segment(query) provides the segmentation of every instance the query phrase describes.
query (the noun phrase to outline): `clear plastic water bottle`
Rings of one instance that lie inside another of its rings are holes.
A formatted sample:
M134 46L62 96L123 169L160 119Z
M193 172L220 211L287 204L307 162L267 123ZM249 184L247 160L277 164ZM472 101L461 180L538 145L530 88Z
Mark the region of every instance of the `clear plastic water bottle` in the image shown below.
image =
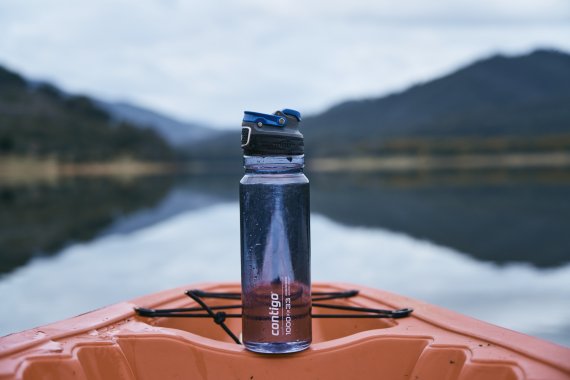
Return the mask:
M240 183L241 256L242 302L242 340L246 348L254 352L279 354L297 352L309 347L311 339L310 233L309 182L303 172L304 164L304 148L303 135L297 130L301 117L299 112L287 108L271 115L245 111L242 127L242 146L244 153L245 174Z

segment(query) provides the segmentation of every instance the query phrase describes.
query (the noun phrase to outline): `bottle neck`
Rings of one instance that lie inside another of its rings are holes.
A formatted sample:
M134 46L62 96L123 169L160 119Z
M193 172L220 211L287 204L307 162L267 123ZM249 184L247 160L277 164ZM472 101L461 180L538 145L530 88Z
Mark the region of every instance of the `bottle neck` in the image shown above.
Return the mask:
M304 155L284 156L250 156L244 155L243 160L245 172L249 174L277 174L296 173L303 172L304 164Z

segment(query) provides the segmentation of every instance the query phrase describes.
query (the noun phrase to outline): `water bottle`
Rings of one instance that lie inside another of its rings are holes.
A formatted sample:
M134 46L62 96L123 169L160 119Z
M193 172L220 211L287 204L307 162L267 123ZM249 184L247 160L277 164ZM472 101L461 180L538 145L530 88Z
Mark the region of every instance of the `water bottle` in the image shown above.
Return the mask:
M245 111L242 127L242 144L245 174L240 183L241 257L242 311L242 342L247 349L254 352L279 354L296 352L308 348L311 342L310 234L309 181L303 172L304 164L304 146L303 137L298 128L301 117L299 112L287 108L270 114Z

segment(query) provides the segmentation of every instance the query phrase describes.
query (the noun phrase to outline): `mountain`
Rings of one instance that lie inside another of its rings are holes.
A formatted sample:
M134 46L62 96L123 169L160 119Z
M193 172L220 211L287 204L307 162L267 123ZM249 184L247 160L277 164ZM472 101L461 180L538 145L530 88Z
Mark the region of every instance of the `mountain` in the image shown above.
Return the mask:
M526 55L510 57L498 55L478 61L446 76L414 86L402 92L371 99L348 101L333 107L321 114L306 118L303 124L303 132L308 142L312 141L315 146L315 154L326 154L358 144L366 146L381 145L388 140L407 138L457 138L532 137L570 133L570 55L559 51L549 50L538 50Z
M97 105L107 111L117 121L129 122L136 126L153 129L156 131L172 145L178 147L183 147L186 145L216 136L219 132L209 127L195 123L185 122L164 115L138 106L123 102L114 103L102 101L97 101Z
M341 103L320 114L306 117L302 125L308 155L315 157L348 155L361 156L392 154L450 154L472 152L537 151L570 150L570 55L559 51L542 49L520 56L497 55L480 60L445 76L413 86L407 90L381 97ZM69 158L93 159L114 156L119 152L138 150L144 156L166 153L172 144L186 158L224 168L240 162L239 131L221 132L193 123L185 123L131 104L96 101L84 96L71 96L48 84L32 83L5 69L0 69L0 154L67 152L63 155ZM102 151L95 156L88 154L95 140ZM139 136L140 142L126 135ZM132 145L141 143L136 150Z
M349 101L339 104L320 114L306 117L301 125L307 154L312 157L357 155L483 153L570 150L570 55L559 51L542 49L525 55L508 57L500 54L480 60L445 76L413 86L404 91L376 98ZM193 158L207 160L220 167L231 161L239 162L239 129L202 143L193 149Z
M18 74L0 66L0 155L54 157L60 161L74 162L105 161L122 156L129 156L144 160L170 160L174 158L174 152L167 142L153 130L136 126L129 122L117 121L106 111L98 106L91 98L81 95L69 95L51 84L28 81Z

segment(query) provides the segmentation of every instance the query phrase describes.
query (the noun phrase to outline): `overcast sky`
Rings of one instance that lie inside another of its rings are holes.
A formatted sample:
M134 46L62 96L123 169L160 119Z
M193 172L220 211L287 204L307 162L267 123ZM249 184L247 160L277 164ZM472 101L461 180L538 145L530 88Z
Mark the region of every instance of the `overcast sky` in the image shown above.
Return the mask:
M305 113L319 112L343 100L382 95L446 73L476 59L499 52L514 54L527 52L537 47L552 47L570 51L570 0L398 0L353 0L279 1L257 0L238 1L126 0L0 0L0 63L35 79L47 79L71 92L80 92L115 101L127 101L154 109L185 120L197 120L221 126L239 126L244 108L268 113L283 107L298 109Z

